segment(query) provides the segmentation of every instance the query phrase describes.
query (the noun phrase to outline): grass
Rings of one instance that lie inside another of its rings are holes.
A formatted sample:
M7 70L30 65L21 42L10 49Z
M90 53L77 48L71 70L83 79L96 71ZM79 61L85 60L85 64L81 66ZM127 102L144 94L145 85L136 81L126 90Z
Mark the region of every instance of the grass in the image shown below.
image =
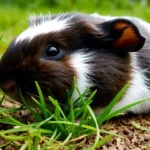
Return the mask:
M117 136L124 138L119 135L109 132L100 129L100 126L106 121L116 116L121 115L123 111L135 105L148 100L148 99L143 100L124 107L114 112L112 110L114 106L122 96L128 87L128 84L121 90L107 107L99 116L96 116L90 106L93 98L97 91L93 91L89 97L85 97L87 92L88 94L89 90L88 88L82 95L75 83L71 92L68 91L68 102L65 107L60 105L57 100L56 100L50 96L48 98L54 109L53 111L50 111L48 107L46 106L44 98L40 87L36 81L35 83L39 95L39 99L31 98L35 102L36 108L32 108L28 105L27 105L25 100L20 91L20 95L23 102L25 106L30 112L34 117L34 122L30 124L25 124L14 118L10 114L10 112L15 112L24 109L24 107L7 109L0 108L0 123L8 124L13 126L13 128L5 130L0 132L0 136L7 140L8 142L0 146L2 148L9 144L13 145L18 142L23 144L18 144L19 150L27 150L25 149L31 150L35 149L39 150L60 149L69 149L78 148L86 138L94 134L95 136L93 144L88 147L82 147L89 150L93 150L96 148L100 147L111 139L112 137ZM79 97L76 101L72 101L71 99L74 89L78 90ZM105 134L105 137L102 137L101 134ZM2 97L1 104L3 100Z

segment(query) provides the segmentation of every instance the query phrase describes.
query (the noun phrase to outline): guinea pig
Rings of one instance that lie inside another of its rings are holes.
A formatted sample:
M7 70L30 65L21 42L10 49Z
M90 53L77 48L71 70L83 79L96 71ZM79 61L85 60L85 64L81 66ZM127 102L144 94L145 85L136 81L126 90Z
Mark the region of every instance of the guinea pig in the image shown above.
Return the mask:
M32 99L28 98L32 95L37 95L37 90L35 86L35 80L39 83L45 97L51 94L62 104L65 104L66 100L66 89L71 90L74 79L75 76L77 85L82 94L89 86L91 91L98 90L91 105L94 110L98 110L98 113L109 104L116 95L124 86L127 82L131 82L126 92L116 105L114 109L115 110L140 100L150 97L150 51L149 40L150 30L150 25L144 21L136 18L128 17L106 17L95 14L90 15L77 13L62 13L64 14L31 16L29 20L29 27L14 39L11 43L1 59L0 64L0 88L9 96L15 100L20 101L18 90L20 86L23 95L27 100L28 103L32 103ZM132 111L132 112L137 113L148 112L150 109L150 101L146 101L130 108L126 112ZM75 89L72 96L72 100L76 100L79 96Z

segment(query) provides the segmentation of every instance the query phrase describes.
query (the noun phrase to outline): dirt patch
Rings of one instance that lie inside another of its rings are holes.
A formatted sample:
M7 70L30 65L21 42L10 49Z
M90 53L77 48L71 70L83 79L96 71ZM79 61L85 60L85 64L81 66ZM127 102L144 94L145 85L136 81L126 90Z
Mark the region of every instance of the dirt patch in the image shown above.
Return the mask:
M150 148L150 114L139 115L129 114L131 115L122 116L115 118L111 119L111 120L106 122L101 128L107 131L110 131L117 134L121 135L124 138L116 137L112 138L111 140L100 148L97 149L100 150L147 150L145 149L149 150ZM21 111L14 114L13 115L19 120L25 123L29 123L33 122L33 118L29 112L27 111ZM92 144L94 140L94 135L90 137L86 137L84 140L84 143L79 147L76 149L81 149L86 145L92 145ZM3 107L16 107L18 104L11 102L6 101L3 103ZM13 145L9 145L4 148L4 150L16 150L20 149L18 147ZM3 130L11 128L11 126L10 125L0 124L0 130ZM0 145L1 145L7 142L7 141L0 137ZM105 137L106 135L101 133L102 137ZM15 143L19 145L21 143Z
M108 131L111 131L118 134L123 136L123 138L114 138L106 144L104 145L102 149L105 150L143 150L150 149L150 115L148 114L144 115L133 115L123 116L113 119L102 126L102 128Z

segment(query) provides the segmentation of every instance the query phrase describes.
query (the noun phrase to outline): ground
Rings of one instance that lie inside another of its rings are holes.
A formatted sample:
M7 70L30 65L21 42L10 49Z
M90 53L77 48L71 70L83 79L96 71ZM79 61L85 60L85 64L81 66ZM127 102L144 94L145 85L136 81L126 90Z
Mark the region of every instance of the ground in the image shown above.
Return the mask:
M112 119L108 121L99 128L104 130L113 132L122 136L122 138L120 137L115 137L113 138L108 142L104 145L101 147L97 149L100 150L146 150L150 149L150 114L137 115L131 114L130 115L122 116L117 117ZM31 114L26 111L22 111L20 112L15 114L15 117L19 120L27 123L32 122L33 122L33 118L32 118ZM82 139L76 141L78 142L81 142L81 145L77 147L77 149L81 149L86 146L91 145L92 145L94 137L94 134L93 136L80 138ZM16 141L16 146L12 145L7 146L2 150L15 150L19 149L17 145L18 145L22 144L18 142L18 144ZM15 107L16 105L17 104L12 102L6 101L4 101L3 106L4 107ZM0 124L0 130L3 130L11 127L10 125ZM7 141L0 137L0 145L4 144ZM106 135L102 134L100 135L103 137Z

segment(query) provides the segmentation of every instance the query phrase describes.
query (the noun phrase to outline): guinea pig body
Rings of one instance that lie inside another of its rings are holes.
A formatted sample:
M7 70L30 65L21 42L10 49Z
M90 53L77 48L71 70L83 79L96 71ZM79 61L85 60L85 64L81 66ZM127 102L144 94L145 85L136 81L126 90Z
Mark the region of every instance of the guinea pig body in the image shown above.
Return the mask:
M150 69L149 64L150 66L150 59L149 61L150 55L150 44L149 46L150 40L150 24L141 19L134 17L127 17L129 16L122 17L106 16L102 16L96 13L91 15L101 18L103 21L114 20L112 19L123 18L129 20L136 25L136 26L140 32L146 39L146 40L143 46L139 51L134 53L130 53L131 61L130 65L132 69L131 74L130 85L127 91L123 97L118 103L113 110L116 110L135 102L145 99L150 98L150 93L149 89L150 85ZM128 109L127 112L142 113L146 113L150 111L150 102L148 99L147 101L138 105L135 105L135 106ZM102 109L97 109L98 114L101 110Z
M82 94L89 86L92 91L97 89L97 92L91 105L97 114L106 107L127 82L130 82L130 85L123 97L116 105L114 109L115 110L127 105L145 98L150 98L150 92L149 87L150 85L149 80L150 76L149 71L150 61L149 59L150 51L148 43L149 43L150 35L149 24L139 19L127 17L106 17L95 15L90 15L74 13L67 13L69 14L64 14L41 16L32 16L30 19L30 23L29 28L24 31L14 39L3 56L0 62L0 86L5 93L9 95L14 99L20 101L18 91L19 86L26 98L32 95L38 95L34 83L35 79L41 86L44 96L46 97L51 94L61 103L65 104L66 94L66 89L71 89L73 83L74 77L76 77L77 85ZM147 101L138 105L134 106L128 110L137 113L148 112L150 109L150 101ZM75 90L71 99L76 100L79 96L76 90ZM27 102L31 103L31 99Z

